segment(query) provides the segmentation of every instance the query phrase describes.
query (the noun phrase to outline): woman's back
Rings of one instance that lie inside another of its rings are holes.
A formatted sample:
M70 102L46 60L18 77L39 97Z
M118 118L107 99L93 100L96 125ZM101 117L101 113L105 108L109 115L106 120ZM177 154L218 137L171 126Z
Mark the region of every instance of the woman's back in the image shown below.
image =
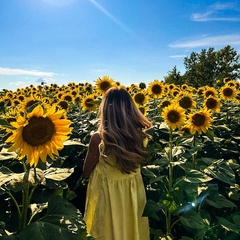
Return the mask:
M101 142L99 146L100 150L100 154L99 161L95 168L93 173L90 177L87 193L85 218L88 233L92 235L95 239L110 240L149 240L149 231L148 218L142 216L146 202L145 190L142 179L141 173L139 168L134 172L127 174L122 173L116 166L116 158L112 153L108 156L103 155L102 151L103 149L103 142Z

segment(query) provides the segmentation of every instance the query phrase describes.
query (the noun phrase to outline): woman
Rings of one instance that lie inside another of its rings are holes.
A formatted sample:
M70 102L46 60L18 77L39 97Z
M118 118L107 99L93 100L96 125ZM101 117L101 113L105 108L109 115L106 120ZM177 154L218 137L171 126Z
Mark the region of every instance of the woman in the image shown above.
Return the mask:
M125 89L117 88L110 88L106 93L99 108L100 125L97 132L92 135L83 168L83 176L89 178L87 193L85 213L84 217L86 224L88 233L96 239L103 240L149 240L149 231L148 218L142 216L146 202L146 196L141 174L141 165L147 162L148 153L145 148L144 143L149 136L145 131L151 127L151 124L147 118L143 116L134 103L130 95Z

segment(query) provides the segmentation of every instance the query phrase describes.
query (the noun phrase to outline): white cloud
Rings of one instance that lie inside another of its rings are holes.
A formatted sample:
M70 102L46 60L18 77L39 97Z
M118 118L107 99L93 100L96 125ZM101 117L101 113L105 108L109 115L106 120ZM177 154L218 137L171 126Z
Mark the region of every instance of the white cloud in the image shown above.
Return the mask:
M51 77L56 74L52 72L44 72L36 70L27 70L21 69L5 68L1 68L0 66L0 75L26 75L37 76L41 77L42 76Z
M229 35L208 36L201 36L197 38L193 39L185 39L179 40L173 43L169 44L170 47L175 48L192 48L209 47L213 47L231 45L240 45L240 34L231 34Z
M181 58L185 58L187 56L183 54L181 55L171 55L170 58L175 58L176 59Z
M41 83L45 84L49 84L52 80L51 78L45 78L41 77L35 80L35 82L39 84L40 83L41 85Z
M236 22L240 21L240 13L237 6L233 3L216 3L216 4L209 6L207 10L205 12L201 13L193 13L191 16L191 20L193 21L197 21L201 22L206 21L229 21ZM228 13L231 13L231 16L226 16L226 11L228 11Z
M15 82L11 82L8 84L13 85L20 88L25 87L28 85L26 82L21 81L17 81Z
M94 73L102 73L106 72L106 69L102 69L101 68L97 69L91 69L91 72Z

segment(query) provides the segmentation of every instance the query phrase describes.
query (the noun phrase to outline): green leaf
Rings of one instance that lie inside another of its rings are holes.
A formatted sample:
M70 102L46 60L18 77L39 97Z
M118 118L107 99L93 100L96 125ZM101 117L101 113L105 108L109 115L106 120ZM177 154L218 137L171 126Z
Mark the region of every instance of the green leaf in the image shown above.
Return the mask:
M187 228L200 230L205 229L205 225L203 220L200 215L196 212L192 210L190 211L189 211L185 214L179 217L179 219L183 226Z
M204 169L204 172L219 180L229 184L231 185L235 183L235 174L234 172L228 164L228 162L227 161L222 159L223 160L218 160L213 162L212 165L211 165Z
M0 118L0 126L4 128L13 129L13 130L17 128L14 127L4 119Z
M56 196L52 196L49 200L47 212L45 216L39 220L29 225L21 231L19 236L21 240L27 240L31 239L38 240L64 240L69 239L73 240L86 239L86 233L85 224L81 214L75 207L62 197Z
M48 169L44 171L44 174L46 179L50 179L54 180L59 181L65 180L67 178L73 173L74 169L75 168L57 168L52 167L48 168Z
M184 181L192 183L198 183L207 182L212 180L212 178L203 173L199 171L195 170L193 170L193 169L189 171L184 179Z
M240 233L240 231L239 226L237 226L233 223L230 222L224 218L220 217L217 217L218 221L218 222L225 230L233 232Z
M63 141L63 145L65 146L78 145L82 146L87 147L87 145L75 140L65 140L67 141Z
M141 172L142 170L143 175L151 179L151 178L155 178L158 176L151 170L154 169L158 168L159 167L152 165L151 166L149 165L147 166L142 167Z
M240 215L237 215L233 216L233 221L239 228L240 230Z
M4 188L2 189L11 190L17 192L21 190L23 185L23 174L25 173L15 173L11 171L11 170L6 167L1 167L0 170L0 187Z
M0 161L4 160L15 159L17 158L17 154L14 152L8 152L8 149L6 148L2 148L1 152L0 153Z
M206 199L206 202L210 205L216 208L230 208L237 207L234 203L226 199L223 195L219 194L214 195L211 199Z
M160 204L153 201L154 200L149 199L146 204L144 211L143 216L147 216L157 220L160 220L158 215L157 214L158 211L162 209L161 205Z

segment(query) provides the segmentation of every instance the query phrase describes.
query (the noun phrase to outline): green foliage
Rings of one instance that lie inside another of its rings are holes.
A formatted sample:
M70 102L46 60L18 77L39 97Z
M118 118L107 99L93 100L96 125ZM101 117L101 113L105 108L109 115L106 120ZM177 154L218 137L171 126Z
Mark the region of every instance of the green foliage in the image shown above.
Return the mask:
M150 109L148 117L153 122L153 128L148 131L152 138L147 145L150 155L148 164L142 167L142 173L147 195L147 203L143 214L149 217L151 240L160 239L205 240L232 239L240 239L240 162L239 153L240 139L239 104L232 102L225 102L222 107L221 112L213 114L214 122L208 132L202 135L189 135L179 131L171 131L160 116L161 108L158 101L155 99L149 103ZM0 238L9 240L34 239L38 240L51 239L90 239L86 234L85 224L83 218L87 183L82 177L82 169L91 133L97 129L97 113L92 111L82 111L78 106L73 104L68 110L67 115L72 122L72 134L70 139L64 143L64 147L54 161L47 159L47 164L39 163L35 169L27 169L23 162L16 159L16 153L7 152L9 145L5 141L8 135L7 131L0 129L0 205ZM0 120L1 126L11 127L6 121ZM28 205L22 205L24 199L27 200ZM26 216L22 215L22 208L24 209Z
M173 132L163 125L160 118L154 120L153 139L149 143L148 148L151 155L150 164L143 167L142 171L146 188L148 199L145 210L144 215L149 216L152 236L152 239L192 239L196 240L219 239L239 239L240 235L239 230L240 198L240 167L239 148L240 144L239 113L239 107L232 103L224 103L221 113L214 114L214 123L212 127L206 134L200 135L185 135L178 131Z
M200 53L192 52L189 57L185 57L184 60L185 69L186 69L185 73L182 76L175 66L173 68L164 79L166 83L173 83L177 85L187 84L197 88L203 86L216 86L216 80L220 80L223 86L223 79L227 77L230 79L235 79L235 80L240 78L240 56L235 49L228 45L220 50L216 50L212 47L208 49L202 49Z

